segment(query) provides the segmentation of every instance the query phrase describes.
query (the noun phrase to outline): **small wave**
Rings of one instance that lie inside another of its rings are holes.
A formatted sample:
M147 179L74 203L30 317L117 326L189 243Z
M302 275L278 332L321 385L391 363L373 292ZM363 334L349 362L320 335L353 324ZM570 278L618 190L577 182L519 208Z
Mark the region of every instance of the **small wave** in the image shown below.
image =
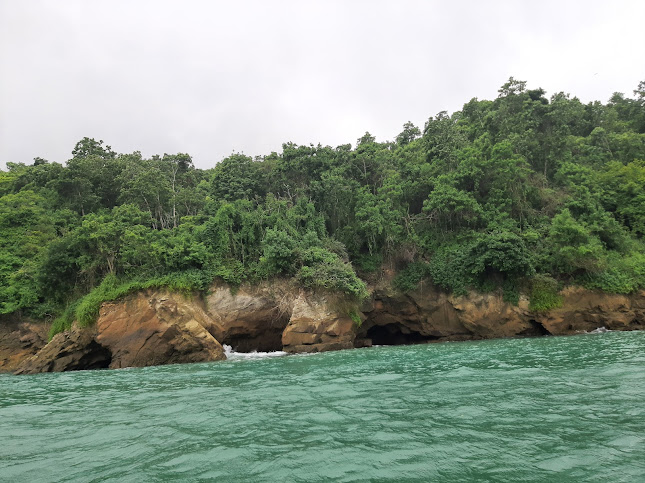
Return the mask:
M248 352L240 352L234 351L232 347L229 345L224 344L223 346L226 356L228 360L240 360L257 359L286 356L287 352L283 351L261 352L256 351Z
M600 327L588 332L587 331L583 331L584 333L591 334L601 334L610 332L614 332L610 330L603 326L601 327Z

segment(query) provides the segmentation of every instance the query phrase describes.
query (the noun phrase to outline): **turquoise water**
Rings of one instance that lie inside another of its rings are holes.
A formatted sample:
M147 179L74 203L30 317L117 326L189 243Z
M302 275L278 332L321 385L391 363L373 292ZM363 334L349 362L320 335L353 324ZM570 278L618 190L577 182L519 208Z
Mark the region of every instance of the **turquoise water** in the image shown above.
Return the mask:
M322 354L234 360L223 362L110 371L90 371L30 376L0 375L0 480L13 482L194 481L472 481L645 482L645 332L610 333L573 336L371 348Z

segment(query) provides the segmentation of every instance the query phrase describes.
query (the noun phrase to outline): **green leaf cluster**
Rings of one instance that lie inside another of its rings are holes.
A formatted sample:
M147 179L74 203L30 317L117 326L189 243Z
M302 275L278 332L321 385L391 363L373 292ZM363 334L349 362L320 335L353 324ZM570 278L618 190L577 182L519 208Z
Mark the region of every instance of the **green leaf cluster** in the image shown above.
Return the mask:
M145 287L162 286L180 290L205 290L216 278L234 286L282 276L308 289L329 291L357 300L368 296L367 285L358 274L374 281L385 280L394 271L393 285L400 291L413 291L424 282L461 295L471 290L502 291L507 302L518 303L521 289L528 290L534 311L558 306L557 288L573 283L609 292L630 293L645 287L643 244L645 225L645 111L643 82L630 97L615 92L607 103L584 102L561 91L548 97L543 89L529 89L526 82L510 78L494 100L471 99L457 112L432 115L421 129L408 122L393 141L379 141L367 131L356 143L337 146L283 144L281 151L255 157L234 153L210 169L196 169L188 153L155 155L147 159L139 152L117 153L103 142L85 137L77 143L65 165L37 158L31 163L9 163L0 174L0 314L20 313L56 319L54 332L70 325L73 320L86 325L94 320L101 303Z

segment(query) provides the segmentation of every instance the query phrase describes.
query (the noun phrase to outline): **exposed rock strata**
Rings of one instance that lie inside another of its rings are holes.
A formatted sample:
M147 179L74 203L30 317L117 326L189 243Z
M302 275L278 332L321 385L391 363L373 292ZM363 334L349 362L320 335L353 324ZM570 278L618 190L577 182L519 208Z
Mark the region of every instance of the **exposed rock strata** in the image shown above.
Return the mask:
M290 291L286 284L275 284L241 289L233 293L228 287L214 286L205 298L183 296L162 291L142 292L102 306L97 324L91 329L75 329L58 335L35 356L31 356L44 342L44 333L39 337L37 331L0 326L0 369L12 370L19 360L30 356L19 368L18 373L28 373L108 367L113 368L226 359L220 342L228 344L241 351L282 349L289 352L315 352L369 346L375 344L402 344L449 340L465 340L552 334L563 335L605 327L612 330L645 329L645 291L628 296L599 293L573 287L562 292L563 306L545 313L531 313L527 298L521 298L517 306L507 304L499 293L486 294L472 293L458 298L430 287L408 294L401 294L388 289L374 289L372 299L361 307L361 326L351 319L343 301L301 291Z
M208 329L213 336L223 344L228 344L238 351L247 352L254 351L274 351L282 349L282 334L289 321L291 314L293 296L283 284L277 283L270 286L262 286L251 289L242 287L233 294L228 286L214 286L205 298L206 309L210 319Z
M194 299L167 292L143 292L119 302L107 303L102 306L96 326L97 332L96 341L111 350L112 358L109 368L138 367L165 364L211 361L225 359L223 348L207 329L211 322L210 318Z
M0 372L11 372L15 370L21 362L35 354L46 345L49 324L7 317L0 318Z
M343 310L334 308L335 303L330 303L326 297L307 295L301 293L294 302L291 317L282 335L282 344L285 351L293 353L298 352L317 352L353 348L356 334L356 324Z
M562 307L555 309L543 314L536 314L535 319L554 335L568 334L583 331L590 331L602 327L612 330L630 330L645 329L645 289L635 294L629 295L610 294L586 290L580 287L569 287L561 292L563 299Z
M31 374L47 372L57 372L104 368L108 367L111 357L109 350L96 342L95 337L96 329L80 329L75 325L71 330L58 334L42 349L36 354L30 357L21 364L15 374Z
M135 367L178 363L212 361L225 359L223 348L205 327L211 324L210 318L194 299L171 293L149 291L136 294L117 302L102 305L97 323L91 329L80 329L76 327L69 331L57 335L37 354L22 363L15 373L22 374L41 372L54 372L96 368L112 368Z
M457 297L440 292L431 287L405 295L386 290L375 291L373 304L364 308L367 318L359 333L359 337L371 339L375 344L402 343L410 343L439 340L453 340L507 337L519 335L533 335L534 327L528 315L528 300L521 299L518 307L505 303L500 295L472 293L466 296Z
M458 297L440 292L431 287L405 295L386 290L374 291L372 304L363 308L367 318L358 333L359 340L371 339L373 343L409 343L439 340L460 340L549 335L567 335L604 327L611 330L629 330L645 328L645 290L629 296L602 293L577 287L570 287L562 292L563 304L561 308L553 309L545 313L531 313L528 299L522 296L517 307L506 302L500 293L482 294L474 292Z

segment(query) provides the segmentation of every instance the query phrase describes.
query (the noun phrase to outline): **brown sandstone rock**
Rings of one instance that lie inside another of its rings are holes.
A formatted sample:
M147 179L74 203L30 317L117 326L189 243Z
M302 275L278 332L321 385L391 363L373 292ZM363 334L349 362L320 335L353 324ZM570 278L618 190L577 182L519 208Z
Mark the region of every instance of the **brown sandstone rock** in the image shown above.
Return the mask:
M353 348L356 334L356 326L353 320L341 310L334 307L326 297L302 293L294 301L291 317L282 335L282 342L285 352L317 352Z
M0 372L13 372L24 361L39 351L47 342L47 336L50 324L27 321L19 318L5 317L0 318Z
M96 326L96 341L110 350L112 355L109 368L136 367L165 364L221 360L226 358L221 345L205 328L211 324L210 318L195 300L174 293L149 291L130 296L124 300L103 305Z
M568 287L560 293L563 297L562 307L551 310L543 314L536 314L534 318L538 321L554 335L569 334L584 331L590 331L602 327L612 330L632 330L645 328L645 290L629 295L611 294L595 291L590 291L580 287Z
M223 344L231 345L237 351L273 351L282 349L282 333L288 322L291 314L291 305L293 297L284 283L277 282L266 286L242 287L233 294L229 287L214 285L205 299L207 311L210 316L211 322L207 328L214 337Z
M35 355L20 365L16 374L26 374L104 368L138 367L165 364L221 360L226 358L222 347L206 328L211 322L209 317L195 300L175 293L148 291L132 295L120 301L104 304L101 308L99 318L94 327L82 329L75 326L70 330L57 335Z
M629 330L645 328L645 290L629 296L597 292L574 287L563 290L563 307L543 313L533 313L529 311L529 300L522 295L517 306L505 302L501 293L482 294L474 292L458 297L440 292L430 285L421 290L405 295L386 289L374 290L372 302L363 306L368 318L357 334L363 346L368 339L376 343L402 343L425 342L433 340L460 340L524 336L572 334L583 331L590 331L603 326L612 330Z
M94 340L95 330L81 329L75 325L71 330L58 334L44 347L36 354L24 361L16 370L15 374L31 374L47 372L56 372L103 368L107 367L110 361L110 352Z
M401 334L398 340L391 339L397 343L413 342L414 337L430 339L444 338L456 335L464 335L471 336L472 332L464 325L459 316L459 312L453 305L447 295L440 292L431 287L408 294L402 294L388 288L375 290L373 294L374 301L371 305L371 310L366 311L366 320L360 328L358 337L370 339L370 335L376 336L376 343L384 343L386 339Z
M449 297L450 303L458 313L458 318L465 328L473 334L482 338L500 338L527 335L540 335L533 332L535 328L531 323L528 314L528 300L522 296L517 307L504 301L501 294L481 294L472 292L465 296L455 297Z
M384 343L413 343L446 340L460 340L552 334L563 335L604 327L614 330L645 329L645 290L629 296L606 294L573 287L562 291L563 307L544 313L530 313L527 298L521 297L517 307L504 302L501 293L481 294L473 292L465 296L455 297L428 286L409 294L401 294L387 288L374 289L372 299L362 304L362 325L358 327L338 302L327 297L306 292L292 293L284 283L230 291L228 287L215 286L206 299L207 310L201 300L161 291L141 292L116 302L103 304L96 327L89 329L73 329L57 336L36 354L31 355L45 344L47 326L14 322L0 324L0 370L12 370L24 357L17 374L109 367L113 368L226 359L218 339L240 350L284 350L290 352L315 352L367 346Z

